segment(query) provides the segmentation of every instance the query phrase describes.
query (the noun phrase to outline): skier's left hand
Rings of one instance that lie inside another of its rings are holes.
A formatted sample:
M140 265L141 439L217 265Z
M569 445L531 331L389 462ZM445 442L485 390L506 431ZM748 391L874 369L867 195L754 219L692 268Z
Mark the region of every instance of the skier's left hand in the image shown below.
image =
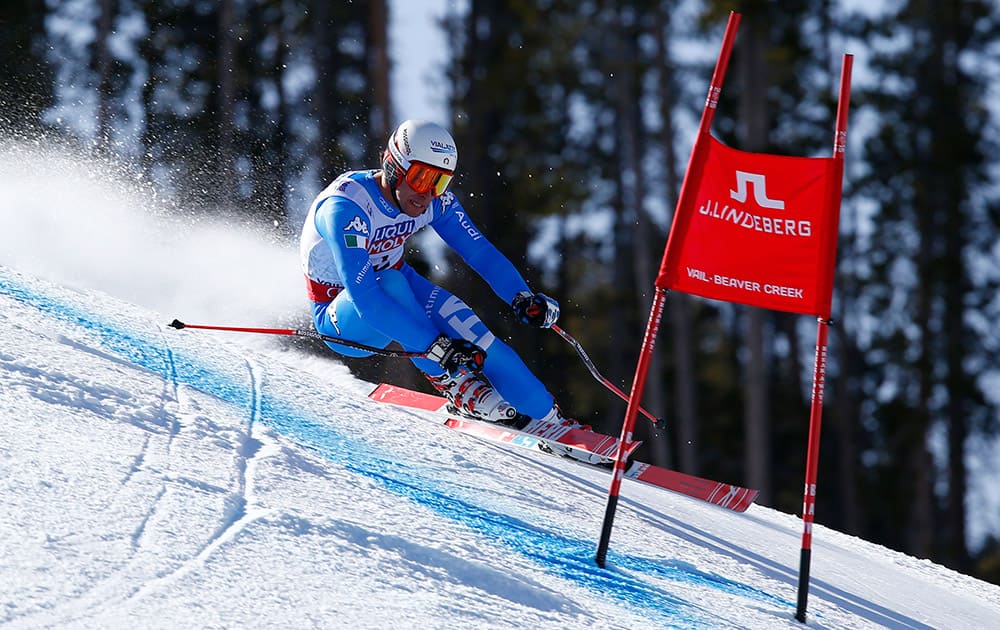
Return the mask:
M512 302L513 309L520 320L527 324L541 328L549 328L555 324L560 314L560 307L555 300L541 293L531 293L527 291L522 291L516 295Z
M478 374L482 371L487 353L480 347L462 338L450 338L443 333L433 342L426 352L427 358L437 361L447 372L451 374L464 369Z

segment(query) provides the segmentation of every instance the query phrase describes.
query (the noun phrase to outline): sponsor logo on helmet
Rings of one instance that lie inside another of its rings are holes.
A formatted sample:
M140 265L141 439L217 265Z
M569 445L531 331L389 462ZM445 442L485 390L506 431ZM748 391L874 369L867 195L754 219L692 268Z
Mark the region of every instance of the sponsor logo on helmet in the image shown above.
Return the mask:
M437 153L456 154L456 147L451 144L442 142L435 140L431 140L431 148L432 152Z

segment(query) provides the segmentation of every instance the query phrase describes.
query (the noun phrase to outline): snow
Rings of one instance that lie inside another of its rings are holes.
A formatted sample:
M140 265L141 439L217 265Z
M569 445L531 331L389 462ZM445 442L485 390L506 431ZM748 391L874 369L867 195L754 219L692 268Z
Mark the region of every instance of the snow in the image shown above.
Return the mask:
M253 235L191 223L183 228L144 213L149 201L94 184L66 163L48 177L33 155L0 155L0 603L0 624L10 628L93 627L793 628L801 531L799 518L756 505L741 515L625 479L606 570L593 564L609 479L604 471L517 447L484 442L447 430L436 416L379 405L365 398L372 385L355 379L336 361L304 356L258 336L167 328L173 317L221 317L224 324L267 325L267 318L305 308L294 255ZM808 626L819 628L995 628L1000 626L1000 588L817 525L814 540ZM257 284L245 302L239 273Z

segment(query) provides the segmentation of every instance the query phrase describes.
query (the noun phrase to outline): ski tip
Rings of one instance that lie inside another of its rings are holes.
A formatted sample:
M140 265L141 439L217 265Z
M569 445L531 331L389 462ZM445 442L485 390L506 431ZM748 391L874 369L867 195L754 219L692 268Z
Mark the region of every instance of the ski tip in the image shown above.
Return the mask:
M185 328L185 324L179 320L178 319L174 319L168 326L179 330Z
M370 398L377 401L381 401L385 396L393 391L393 387L391 384L383 383L378 383L367 396Z

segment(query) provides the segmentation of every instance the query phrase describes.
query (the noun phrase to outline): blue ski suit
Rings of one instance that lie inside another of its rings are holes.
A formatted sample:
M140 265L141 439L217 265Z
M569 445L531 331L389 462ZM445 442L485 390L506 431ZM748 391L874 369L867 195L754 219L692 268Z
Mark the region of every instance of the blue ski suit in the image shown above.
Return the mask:
M313 307L314 325L321 334L384 349L393 340L409 351L425 351L440 334L469 340L486 350L487 356L483 372L499 393L518 411L536 419L553 409L553 397L509 345L496 338L464 301L418 274L403 258L407 239L428 224L482 277L505 304L510 304L518 292L530 290L525 280L508 259L477 229L460 203L450 191L435 199L419 217L409 217L382 195L375 177L377 170L345 172L316 197L306 217L300 238L300 257ZM428 376L442 375L442 367L431 359L414 358L413 363ZM362 357L372 354L328 341L329 348L345 356Z

